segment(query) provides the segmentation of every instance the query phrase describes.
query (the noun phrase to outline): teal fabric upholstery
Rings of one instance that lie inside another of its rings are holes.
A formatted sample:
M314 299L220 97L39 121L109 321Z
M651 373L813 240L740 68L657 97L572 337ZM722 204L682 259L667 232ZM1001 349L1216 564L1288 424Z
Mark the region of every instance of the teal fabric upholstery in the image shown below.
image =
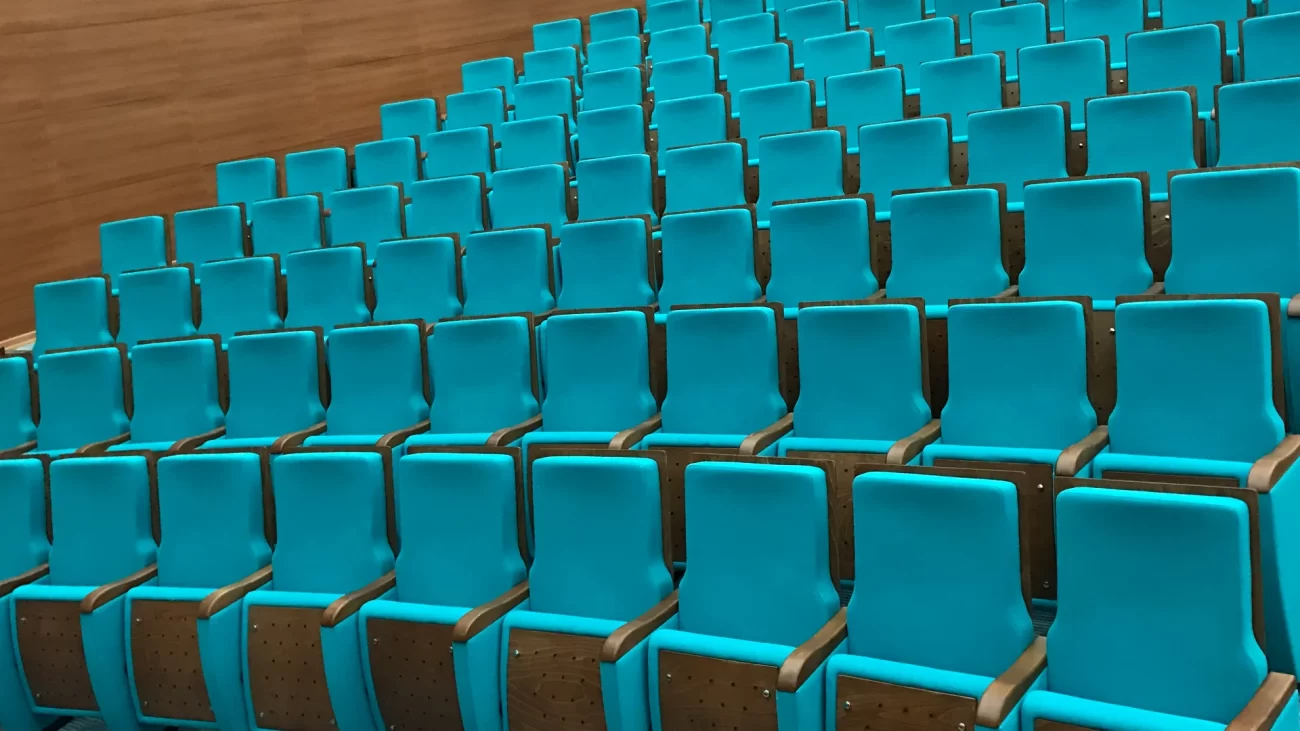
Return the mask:
M798 81L764 86L759 86L737 92L735 98L735 107L740 119L741 136L749 140L758 140L758 144L750 148L750 165L757 164L762 147L761 136L810 130L813 126L813 92L810 83Z
M578 124L584 130L578 151L582 160L647 153L645 134L645 111L641 105L626 105L596 110L580 112L578 116Z
M500 144L497 168L504 170L557 163L568 163L570 159L570 143L567 120L557 115L503 123L500 127L498 137Z
M871 213L866 198L850 198L778 204L770 210L770 240L771 278L766 289L767 302L782 304L792 316L797 316L797 305L802 302L864 299L880 288L872 270Z
M1204 24L1184 27L1167 27L1163 30L1135 34L1127 39L1128 92L1142 92L1173 88L1192 87L1196 89L1198 111L1208 117L1214 106L1214 89L1223 82L1222 48L1224 40L1217 25Z
M659 160L665 180L665 213L746 205L745 179L746 151L740 140L733 140L669 149L661 153ZM709 99L717 95L708 97L696 97L678 102L688 102L694 99ZM720 102L717 111L723 114Z
M43 466L38 460L0 460L0 572L7 580L48 561L49 541L45 530L46 514ZM13 633L13 599L11 595L0 598L0 723L13 731L40 731L54 720L35 716L30 705L28 692L18 666L16 642ZM8 373L12 365L8 362L20 358L0 359L0 378Z
M588 26L591 43L627 36L639 35L641 31L641 24L640 15L636 8L624 8L592 14L588 19ZM590 53L590 45L588 51Z
M1064 9L1070 19L1065 28L1065 41L1100 38L1109 38L1110 59L1112 68L1125 68L1126 62L1126 39L1129 34L1143 31L1145 18L1143 0L1120 0L1116 3L1109 0L1064 0ZM1149 10L1158 10L1154 6Z
M132 350L140 340L180 337L196 334L193 309L193 271L189 267L175 266L133 271L118 278L119 291L118 304L120 321L117 341Z
M1186 91L1173 90L1094 99L1087 102L1088 136L1088 175L1108 174L1139 171L1148 172L1151 200L1156 201L1167 199L1167 178L1170 171L1197 168L1197 163L1193 151L1193 109L1190 95Z
M1071 112L1070 121L1072 130L1079 131L1085 128L1084 105L1087 99L1106 95L1108 90L1107 43L1099 38L1084 38L1077 40L1027 47L1020 50L1018 66L1020 86L1020 102L1022 106L1045 104L1061 101L1069 103Z
M581 47L583 43L582 23L577 17L535 24L532 29L533 46L534 50L542 50L575 46Z
M725 20L743 17L765 11L765 3L761 0L713 0L711 7L711 20L715 27L719 23Z
M819 105L825 105L827 98L827 78L870 71L872 59L872 38L870 34L857 30L852 30L808 38L803 44L802 61L804 68L804 77L814 83Z
M891 221L893 191L950 186L950 125L945 118L936 117L865 125L854 134L860 158L860 192L873 195L877 221ZM901 119L901 93L899 107Z
M165 219L160 216L148 216L105 223L101 224L99 228L101 271L110 277L116 295L118 279L123 272L138 269L165 266L167 262Z
M912 2L912 0L857 0L858 12L857 22L860 28L872 30L875 43L875 54L881 57L888 54L889 36L884 31L888 27L922 20L925 9L922 3Z
M36 432L32 409L33 399L29 359L19 356L0 357L0 449L8 449L34 440ZM9 572L9 577L17 572Z
M397 323L339 329L329 340L327 346L331 387L331 400L326 413L327 430L322 436L338 444L333 438L352 437L357 444L375 443L375 439L365 439L370 435L381 435L417 424L428 417L428 403L425 397L425 370L422 364L423 334L416 323ZM304 442L309 446L315 444L315 436Z
M881 28L880 48L885 50L887 65L900 65L904 75L906 94L918 94L921 84L920 67L923 62L956 58L957 29L952 18L944 16L922 20L918 19Z
M658 300L660 311L666 313L674 304L716 304L754 301L763 293L755 275L754 256L755 221L753 212L746 207L716 210L664 215L661 228L662 272L663 281Z
M321 149L285 154L285 167L286 196L294 196L318 193L324 195L351 187L350 182L346 149L339 147Z
M560 230L561 245L559 251L564 278L556 304L560 309L580 309L647 306L655 303L655 292L650 283L649 259L651 234L648 222L641 218L622 218L566 224Z
M935 16L942 17L957 16L959 21L960 43L970 43L972 39L972 13L1001 7L999 0L935 0L934 4Z
M282 267L284 255L296 251L320 248L326 244L323 234L322 199L315 195L301 195L292 197L271 199L254 203L250 209L250 216L256 219L257 225L251 228L252 252L253 256L280 255Z
M1287 120L1300 113L1300 78L1283 78L1271 80L1224 85L1219 92L1218 102L1219 166L1271 163L1300 159L1300 142L1292 135L1281 133Z
M455 321L438 324L427 339L432 395L430 435L469 434L493 431L525 421L540 412L533 386L534 371L529 321L521 317L502 317L490 319ZM428 437L417 435L408 440L408 445L415 446Z
M759 196L757 211L760 228L766 227L772 205L780 201L811 198L843 196L844 138L838 130L820 129L765 137L759 140L758 147L765 162L759 169Z
M582 107L585 111L641 103L644 97L642 68L624 67L605 71L594 72L584 75L584 94Z
M437 100L430 98L420 98L380 105L381 132L383 140L419 136L438 131L438 119L439 113Z
M501 88L489 88L446 95L444 102L444 110L446 117L443 121L443 130L455 130L487 125L496 130L500 124L506 121L506 94Z
M229 205L176 212L173 219L176 264L191 264L196 268L206 262L240 257L244 256L245 226L243 211L237 206Z
M540 408L545 432L618 432L646 420L656 412L656 403L650 388L648 337L646 318L639 311L556 315L547 321L545 359L542 365L548 387Z
M1025 264L1019 279L1020 293L1027 297L1061 295L1067 292L1091 297L1095 309L1112 309L1118 295L1139 294L1152 285L1153 277L1145 249L1145 210L1140 179L1130 177L1116 177L1050 182L1027 186L1024 191Z
M703 25L694 24L657 32L649 36L648 56L656 63L665 62L704 54L708 52L707 43L707 33Z
M1170 28L1213 23L1220 20L1225 24L1226 32L1224 42L1229 56L1237 55L1239 44L1239 22L1247 18L1247 5L1238 6L1234 3L1221 0L1192 0L1187 2L1171 2L1164 6L1150 9L1161 11L1163 27Z
M560 115L568 118L572 127L576 121L576 90L572 79L560 78L520 83L516 89L515 119L520 120L532 119L545 116Z
M76 449L84 445L118 436L128 431L129 423L125 408L123 370L127 367L123 351L116 346L104 346L91 349L44 354L37 359L40 381L39 395L40 419L36 431L37 449L41 451Z
M1300 15L1284 11L1281 15L1272 13L1268 16L1247 18L1242 27L1242 47L1249 52L1243 51L1240 65L1242 73L1241 80L1252 81L1300 75L1300 64L1292 51L1294 41L1300 31Z
M693 25L699 25L701 21L701 11L700 4L694 0L668 0L666 1L648 5L646 15L645 30L647 34Z
M894 67L828 76L824 83L824 92L818 87L826 103L828 127L844 127L847 133L850 154L857 154L859 150L859 130L864 125L903 120L904 91L901 69Z
M279 193L276 159L269 157L262 157L218 163L215 170L216 175L217 205L224 205L242 203L251 220L252 212L251 203L277 197Z
M649 216L652 225L658 225L658 216L654 204L653 181L655 171L652 166L650 156L645 154L630 154L598 159L585 159L577 163L578 193L578 209L581 220L629 216Z
M950 116L953 142L961 142L967 139L967 115L975 112L1002 108L1002 63L1000 58L992 53L924 62L919 67L920 88L924 90L920 100L921 114L928 116L946 114ZM1059 153L1064 154L1063 144Z
M374 274L376 301L374 316L376 321L407 319L422 319L429 324L445 318L460 315L462 311L457 285L458 281L457 268L458 253L455 239L448 237L431 237L386 241L377 246Z
M406 234L412 237L419 237L454 234L462 238L486 228L486 218L483 176L475 174L420 181L412 185L409 191L411 202L405 206Z
M965 297L993 297L1010 285L1002 260L1001 205L996 190L976 188L956 188L951 190L895 195L891 204L892 269L885 287L890 297L921 297L926 301L928 317L944 317L949 299Z
M200 296L202 319L199 332L221 336L223 349L236 332L278 329L284 325L279 312L276 280L279 273L276 260L266 255L246 258L207 263L200 266L197 277L201 279Z
M568 185L565 167L557 163L532 167L501 171L493 176L492 188L489 194L489 205L492 223L495 228L508 228L541 224L549 225L554 232L568 219L567 208Z
M205 433L223 425L225 420L219 398L218 349L211 338L198 338L140 345L132 353L133 411L130 424L131 440L109 449L139 449L143 443L173 442L186 437Z
M558 47L545 50L532 50L523 54L524 78L530 83L559 79L573 79L576 96L581 96L581 79L579 71L580 65L577 49L570 47Z
M553 308L555 304L551 281L551 255L546 231L539 227L477 232L465 238L465 255L462 261L462 273L465 293L464 315L491 315L524 312L540 313Z
M842 33L848 30L848 18L845 3L841 0L830 0L791 8L781 16L783 33L793 46L795 64L803 68L808 59L806 41L812 38Z
M644 46L642 40L634 34L590 43L587 48L588 60L587 72L598 72L641 65L644 61Z
M371 320L371 313L366 302L365 287L365 250L355 246L335 246L330 248L290 253L286 258L287 308L285 327L290 328L320 327L328 337L336 325L367 322Z
M1019 72L1018 59L1020 49L1048 44L1048 6L1044 3L1027 4L993 8L971 12L970 19L972 54L983 54L1000 52L1004 54L1007 81L1017 81Z
M1066 167L1067 120L1063 106L1053 105L1011 108L973 113L968 118L968 185L1000 183L1006 186L1008 210L1022 210L1025 182L1036 180L1068 178Z
M773 42L765 45L752 46L729 51L725 56L721 56L719 70L727 79L727 91L735 96L741 91L767 86L788 83L793 80L793 59L790 45L780 42Z
M32 290L35 317L36 339L32 346L33 356L37 358L47 350L94 345L105 345L115 342L109 327L108 305L109 301L109 282L103 277L87 277L83 278L36 284Z
M407 187L420 178L419 164L420 154L419 144L416 137L401 137L357 144L354 149L354 178L358 188L397 183Z
M705 94L700 96L688 97L657 103L653 113L657 122L660 156L664 160L672 148L726 141L727 137L727 118L726 101L721 94ZM661 164L661 168L666 168L666 162Z
M656 104L670 100L715 93L717 89L717 72L714 58L709 55L701 55L655 64L650 79L650 85L654 90Z
M487 126L476 126L426 134L421 139L421 148L427 155L423 164L424 179L432 179L466 175L482 174L490 180L494 168L493 136Z
M515 61L509 57L495 57L461 64L462 91L469 92L500 87L505 91L507 105L513 105L516 80Z
M711 27L711 45L717 49L719 58L725 59L730 51L749 47L774 43L777 39L776 18L774 14L757 10L750 14L715 21ZM726 74L725 70L721 70L721 76L725 78Z
M372 263L375 250L381 241L404 238L402 188L395 185L377 185L372 187L333 192L326 197L326 206L331 210L330 223L331 246L359 243L364 246L368 264Z
M238 440L270 439L311 426L324 420L325 411L321 401L318 364L318 335L311 331L296 331L242 335L231 339L228 349L229 404L226 421L226 435L205 443L206 447L239 447Z

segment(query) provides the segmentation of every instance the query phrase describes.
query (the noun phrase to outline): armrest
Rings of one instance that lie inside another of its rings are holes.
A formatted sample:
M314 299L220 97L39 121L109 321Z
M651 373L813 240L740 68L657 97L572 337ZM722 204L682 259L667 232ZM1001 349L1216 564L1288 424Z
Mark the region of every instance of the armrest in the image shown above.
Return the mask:
M376 442L376 446L381 447L391 448L404 442L415 434L427 432L430 427L430 420L427 419L409 427L397 430L384 435Z
M16 457L33 450L37 448L37 442L33 440L2 451L0 451L0 459L11 458Z
M301 445L307 438L321 434L325 432L327 428L327 423L323 421L304 429L281 436L274 441L270 448L272 454L280 453L289 448Z
M84 445L75 451L75 455L90 455L102 453L112 446L130 441L131 435L129 431L123 434L103 440Z
M498 597L467 612L453 627L452 642L466 642L483 631L506 613L527 599L529 595L528 581L525 580Z
M169 450L173 452L182 451L190 451L195 449L206 442L225 435L226 429L224 425L206 432L181 439L173 443Z
M250 575L234 583L218 589L210 593L200 602L197 613L197 619L210 619L224 609L232 605L254 590L270 582L272 578L272 567L267 565Z
M976 724L981 727L998 728L1021 700L1032 684L1047 666L1047 646L1045 637L1036 637L1010 667L990 684L978 701L976 713Z
M332 602L324 611L321 621L322 628L333 628L357 612L367 602L377 598L395 587L396 583L395 571L391 571L361 589L347 594Z
M841 608L814 636L794 650L780 666L777 682L777 690L781 692L796 692L816 670L847 635L846 616L847 609Z
M1019 296L1019 290L1018 285L1011 285L993 297L996 299L1005 299Z
M644 439L647 435L656 431L661 427L662 417L660 413L656 414L635 426L620 432L609 443L608 448L612 450L627 450Z
M621 626L609 635L601 650L600 661L604 663L614 663L623 657L652 632L661 626L678 612L678 594L675 590L645 613Z
M13 577L0 581L0 599L12 593L17 587L30 584L48 575L49 571L49 564L46 563Z
M1269 492L1300 456L1300 435L1287 435L1277 447L1254 463L1247 476L1247 488L1260 493Z
M484 445L492 447L501 447L506 446L520 438L526 433L536 430L542 426L542 416L539 414L517 424L498 430L490 435Z
M1241 712L1229 723L1224 731L1266 731L1272 728L1284 708L1296 691L1296 676L1270 672L1252 698Z
M782 437L793 429L793 413L788 413L777 421L755 433L748 435L743 441L739 449L739 454L751 456L758 454Z
M1108 426L1100 425L1081 440L1069 446L1059 455L1055 469L1055 475L1062 477L1072 477L1076 475L1102 451L1109 443Z
M886 462L890 464L905 465L921 453L925 446L937 440L941 434L941 420L933 419L909 436L899 440L892 445L887 453Z
M80 606L81 614L89 614L104 606L113 600L122 596L130 589L141 585L157 577L158 570L156 563L118 581L103 585L93 590L82 599Z
M1154 282L1152 285L1142 292L1143 295L1157 295L1164 294L1165 290L1165 282Z

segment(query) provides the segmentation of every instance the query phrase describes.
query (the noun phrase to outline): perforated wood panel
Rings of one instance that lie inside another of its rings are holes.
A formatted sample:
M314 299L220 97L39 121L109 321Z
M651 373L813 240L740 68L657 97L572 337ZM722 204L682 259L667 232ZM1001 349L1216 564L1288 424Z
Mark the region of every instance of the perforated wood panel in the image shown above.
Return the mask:
M673 556L676 561L686 561L685 528L684 475L686 467L690 464L716 454L736 455L739 449L728 449L718 448L702 449L691 447L655 447L663 450L666 456L667 468L664 486L668 493L669 515L671 530Z
M777 731L776 685L778 667L717 659L681 653L662 651L659 657L659 682L660 711L663 728L675 730L700 729L738 731Z
M904 112L904 119L910 119L920 117L920 100L919 95L905 95L903 108Z
M1004 84L1005 107L1018 107L1020 104L1020 86L1019 81L1009 81Z
M977 699L895 685L849 676L840 676L837 686L836 711L837 728L844 731L974 731Z
M850 453L794 450L787 453L787 457L830 461L833 465L832 489L833 493L830 516L837 540L838 567L842 579L854 579L854 547L852 489L856 465L864 463L884 463L886 454Z
M1116 399L1114 310L1106 311L1092 309L1091 334L1093 344L1091 355L1093 361L1089 369L1091 381L1089 389L1091 400L1096 409L1098 424L1107 424Z
M15 613L18 619L17 640L21 662L35 703L41 707L93 711L98 710L86 666L82 639L80 607L78 602L20 600L16 602Z
M968 159L967 142L953 142L950 148L951 152L950 167L950 177L953 185L965 185L968 179Z
M798 346L798 337L797 320L792 318L780 320L781 333L778 342L779 374L782 394L788 407L792 409L797 399L799 391ZM795 307L798 303L787 303L788 307Z
M1071 131L1069 133L1070 140L1066 157L1067 172L1072 176L1081 176L1086 175L1088 161L1086 139L1086 131ZM1071 109L1071 119L1081 118L1082 110Z
M1007 211L1003 217L1004 263L1012 284L1018 283L1018 279L1025 265L1025 249L1024 216L1023 211Z
M142 710L151 717L194 721L215 721L202 672L197 637L197 602L145 601L136 600L131 603L132 614L129 626L131 659L136 687Z
M1099 730L1060 722L1041 719L1035 721L1034 731L1101 731Z
M1150 237L1147 247L1147 258L1156 281L1163 281L1168 267L1171 261L1171 209L1169 201L1152 201L1149 206L1150 224Z
M377 702L386 728L396 730L418 731L429 728L462 731L463 725L458 699L452 652L452 626L372 618L367 624L371 670Z
M949 388L948 381L948 322L946 318L927 318L926 323L926 339L929 352L928 367L930 394L930 402L933 418L940 418L948 397Z
M892 270L892 242L891 225L889 221L877 221L871 222L873 257L875 261L875 271L878 283L882 289L887 281ZM880 202L876 201L876 207L880 208Z
M506 700L510 726L515 731L573 731L577 729L606 730L605 723L599 657L604 638L525 630L511 630L506 668L507 694Z
M321 609L254 605L248 609L248 669L252 703L259 727L289 731L333 731L335 727L332 706L329 700L321 648Z

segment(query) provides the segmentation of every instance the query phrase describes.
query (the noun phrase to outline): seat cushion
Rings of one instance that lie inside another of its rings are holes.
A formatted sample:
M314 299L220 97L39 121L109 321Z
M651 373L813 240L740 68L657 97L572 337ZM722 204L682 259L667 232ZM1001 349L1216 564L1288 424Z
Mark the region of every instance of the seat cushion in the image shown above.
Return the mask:
M246 595L245 607L252 605L324 609L331 603L342 596L342 594L330 594L303 592L294 592L276 591L272 589L258 589Z
M786 436L779 440L777 447L777 455L783 457L790 451L840 452L851 453L886 454L893 445L894 441L882 440L841 439L800 437L796 436Z
M218 437L202 444L199 449L230 449L261 448L270 447L278 437L256 437L238 438Z
M586 432L542 431L527 432L520 441L525 448L531 444L606 444L616 436L618 432Z
M1093 463L1093 476L1103 477L1105 471L1137 472L1220 477L1236 479L1239 485L1244 485L1253 463L1230 461L1187 458L1161 457L1103 452L1096 457Z
M107 452L126 451L167 451L175 443L170 441L168 442L128 442L108 447Z
M362 632L365 632L366 623L372 618L446 625L454 625L471 608L433 605L384 599L371 601L362 606L360 612Z
M424 433L412 436L405 443L408 449L419 446L477 446L485 444L491 433L459 433L437 434Z
M607 637L625 623L615 620L607 620L522 610L516 610L506 614L504 623L507 633L513 629L531 630L594 637Z
M379 434L365 435L343 434L332 434L328 433L310 437L303 442L304 446L373 446L383 435Z
M667 433L659 431L647 435L641 444L645 448L666 447L701 447L738 448L747 435L716 434Z
M162 586L153 586L147 585L130 589L127 593L128 601L157 601L200 602L219 587L205 588L189 588Z
M1061 454L1060 450L1024 448L973 446L945 444L940 441L926 446L922 453L922 465L933 466L936 460L947 459L992 462L1014 462L1055 465Z
M40 583L36 583L16 587L11 595L15 601L56 601L79 602L88 594L97 587L71 586L59 586Z
M700 655L720 659L774 666L779 667L795 648L791 646L719 637L671 629L660 628L651 634L650 641L650 658L657 658L661 650Z
M828 692L830 698L836 698L836 684L840 675L869 679L897 685L968 697L980 698L994 678L943 670L845 653L830 656L827 664Z
M1042 690L1028 692L1024 699L1021 719L1023 728L1034 728L1038 719L1051 720L1089 728L1107 729L1111 731L1221 731L1226 727L1222 724L1083 699Z

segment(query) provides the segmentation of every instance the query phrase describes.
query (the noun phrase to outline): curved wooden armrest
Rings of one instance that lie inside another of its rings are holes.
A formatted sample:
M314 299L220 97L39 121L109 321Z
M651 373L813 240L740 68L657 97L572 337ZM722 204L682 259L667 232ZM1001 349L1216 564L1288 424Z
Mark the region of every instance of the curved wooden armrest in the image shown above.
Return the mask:
M656 414L635 426L620 432L612 439L608 446L609 450L628 450L644 439L648 435L661 428L662 418L660 412Z
M73 454L81 456L99 454L106 452L109 447L130 441L131 435L129 431L123 434L103 440L84 445L76 450Z
M325 432L327 428L327 423L323 421L304 429L281 436L274 441L270 448L270 453L275 454L280 453L289 448L301 445L307 438L321 434Z
M1021 700L1032 684L1047 666L1047 646L1045 637L1036 637L1010 667L990 684L978 701L976 713L976 724L982 727L998 728Z
M542 427L542 416L539 414L517 424L498 430L490 435L484 445L491 447L504 447L517 440L527 433Z
M391 448L405 442L407 439L416 434L427 432L430 427L430 420L427 419L409 427L397 430L384 435L376 442L376 446L380 447Z
M796 692L831 653L847 636L846 608L841 608L823 627L808 640L796 648L780 666L777 682L777 690L783 692Z
M47 563L38 566L28 571L13 577L2 580L0 580L0 599L12 593L17 587L30 584L49 574L49 564Z
M211 592L200 602L197 613L197 619L210 619L218 613L244 597L249 593L271 581L272 577L272 565L267 565L252 574L236 582Z
M1055 475L1062 477L1074 477L1101 452L1109 444L1108 426L1100 425L1081 440L1069 446L1059 455L1055 469Z
M739 455L755 456L793 429L794 413L788 413L777 421L755 433L748 435L742 442L739 449Z
M93 590L82 599L80 606L81 614L89 614L106 605L111 601L123 595L129 590L145 583L157 577L158 570L156 563L132 574L124 579L101 586Z
M941 434L941 420L933 419L909 436L899 440L890 447L886 457L887 464L905 465L922 452L925 446L937 440Z
M1254 463L1247 476L1247 488L1260 493L1269 492L1300 456L1300 435L1287 435L1277 447Z
M527 599L529 595L528 581L525 580L498 597L467 612L453 627L452 642L465 642L483 631L506 613Z
M33 440L2 451L0 451L0 459L6 459L20 456L25 453L34 450L37 446L37 442Z
M1270 672L1252 698L1241 712L1229 723L1224 731L1266 731L1272 728L1286 705L1296 692L1296 679L1294 675Z
M614 663L623 657L652 632L661 626L678 612L678 594L675 590L645 613L621 626L609 635L601 650L600 661L604 663Z
M334 601L325 609L321 619L321 627L326 628L332 628L357 612L367 602L377 598L395 587L396 583L395 571L390 571L376 580L356 591L347 594Z
M204 443L213 439L223 436L226 432L226 427L223 425L207 432L180 439L172 444L169 450L171 452L190 451L195 449Z
M1019 296L1019 289L1018 285L1011 285L993 297L996 299L1005 299Z
M1164 294L1165 290L1165 282L1155 282L1149 287L1143 291L1142 295L1157 295Z

